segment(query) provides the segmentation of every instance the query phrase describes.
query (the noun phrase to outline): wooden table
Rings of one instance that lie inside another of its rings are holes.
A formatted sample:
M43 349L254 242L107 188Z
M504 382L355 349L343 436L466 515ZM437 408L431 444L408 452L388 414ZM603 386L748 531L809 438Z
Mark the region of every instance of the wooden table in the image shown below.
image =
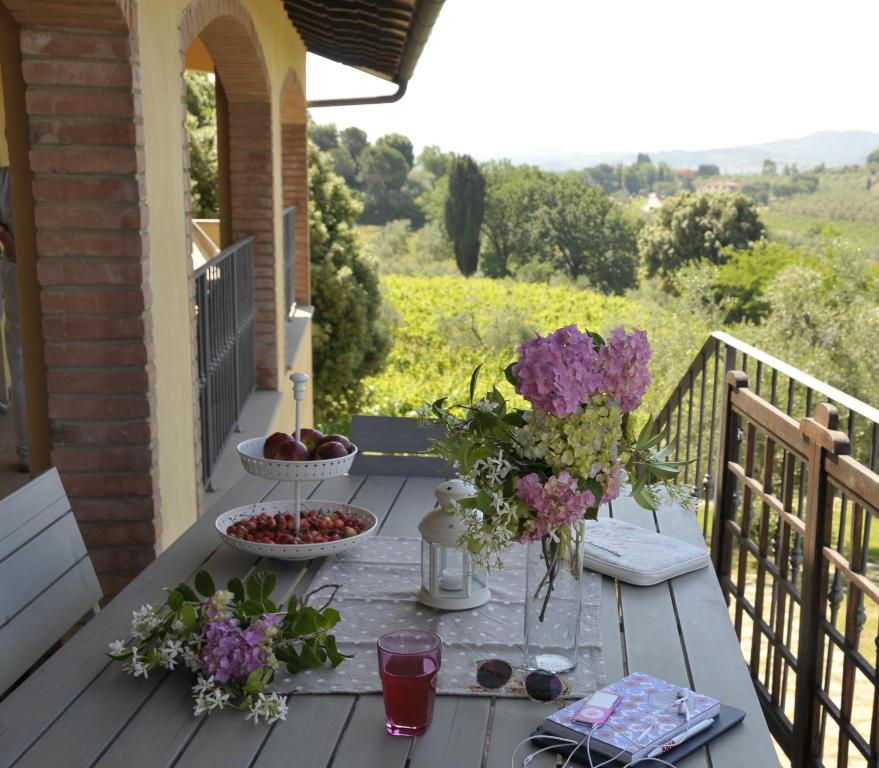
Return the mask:
M201 568L208 568L220 584L258 564L255 558L222 546L213 528L214 517L225 509L263 499L284 499L290 487L250 476L230 490L219 503L0 705L0 765L35 768L208 766L214 768L302 766L448 768L508 767L513 746L528 734L553 707L525 700L439 696L429 733L416 740L386 736L381 696L327 695L291 697L288 719L271 727L253 727L239 712L223 711L208 717L193 718L187 673L154 671L147 680L129 678L102 653L109 641L127 636L132 609L165 599L162 588L190 578ZM645 671L715 696L748 712L744 725L711 744L707 751L680 762L680 768L711 766L718 768L778 766L778 762L713 571L706 569L651 588L630 587L605 578L603 585L601 628L609 681L620 678L629 670ZM311 498L355 503L373 510L382 522L382 535L417 536L416 524L433 503L434 479L415 477L346 476L308 487ZM667 508L658 513L661 531L695 542L702 540L695 519L682 510ZM317 567L268 561L263 565L279 573L278 590L303 592ZM654 516L621 499L612 514L637 524L654 527ZM543 755L531 764L536 768L555 765L555 759Z

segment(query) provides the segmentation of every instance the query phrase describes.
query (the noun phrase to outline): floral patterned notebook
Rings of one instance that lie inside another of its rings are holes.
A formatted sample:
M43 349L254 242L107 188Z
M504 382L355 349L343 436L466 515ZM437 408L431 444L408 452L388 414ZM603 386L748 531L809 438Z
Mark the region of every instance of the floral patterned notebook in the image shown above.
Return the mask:
M685 731L687 724L685 716L677 712L676 693L681 687L644 673L635 673L601 690L621 696L622 699L606 723L596 728L589 743L592 750L626 762L639 759L657 746ZM574 717L586 699L575 702L546 718L543 723L544 732L580 741L590 733L591 725L574 721ZM720 702L712 697L688 690L689 727L702 720L716 717L720 709Z

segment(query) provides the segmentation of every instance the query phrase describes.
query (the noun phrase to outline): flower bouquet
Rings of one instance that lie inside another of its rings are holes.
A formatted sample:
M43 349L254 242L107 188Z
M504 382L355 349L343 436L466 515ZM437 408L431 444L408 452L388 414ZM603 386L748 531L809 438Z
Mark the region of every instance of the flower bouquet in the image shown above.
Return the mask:
M169 590L165 605L145 605L133 614L131 640L111 642L108 655L121 663L123 670L134 676L147 678L150 671L185 666L198 677L192 689L195 715L229 707L249 712L245 718L270 723L287 716L286 698L268 689L277 669L284 664L290 673L326 665L338 666L345 658L337 649L335 637L328 631L338 623L340 616L330 605L338 585L324 585L303 598L291 597L284 610L269 599L276 584L276 574L266 571L253 571L244 582L236 578L230 581L226 590L216 590L212 577L205 571L199 571L194 582L196 592L184 583ZM319 609L309 605L310 599L325 589L331 589L330 595Z
M422 421L444 428L447 437L434 443L433 452L454 464L462 478L476 488L476 495L458 503L468 528L460 543L487 565L501 566L503 551L513 542L529 543L526 607L526 664L562 671L575 665L579 626L584 519L595 519L600 504L617 498L628 477L632 497L645 508L656 508L659 484L679 493L672 484L681 463L670 460L672 445L659 449L661 436L653 434L653 420L648 418L636 434L633 417L650 382L649 364L652 354L645 331L616 329L607 341L598 334L571 325L525 342L518 348L518 359L505 370L506 377L531 408L514 407L495 386L480 400L475 399L481 365L471 376L469 404L449 405L444 397L421 410ZM559 647L555 655L530 653L542 643ZM551 602L560 604L551 626L544 628ZM573 617L568 628L562 626L559 613Z

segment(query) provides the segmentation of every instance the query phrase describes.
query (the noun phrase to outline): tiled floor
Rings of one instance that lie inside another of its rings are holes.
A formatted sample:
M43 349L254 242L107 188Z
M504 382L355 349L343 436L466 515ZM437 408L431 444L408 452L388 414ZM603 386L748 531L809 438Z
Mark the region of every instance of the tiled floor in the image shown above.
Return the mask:
M12 413L7 413L0 415L0 498L4 498L23 486L31 479L31 475L18 472L18 462L15 450L15 433Z

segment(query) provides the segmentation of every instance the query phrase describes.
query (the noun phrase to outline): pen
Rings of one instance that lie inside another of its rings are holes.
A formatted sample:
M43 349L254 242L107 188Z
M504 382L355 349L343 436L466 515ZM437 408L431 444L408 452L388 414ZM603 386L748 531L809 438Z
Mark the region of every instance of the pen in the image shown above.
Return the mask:
M668 741L653 749L646 757L650 758L656 757L669 751L699 733L707 729L713 725L715 719L711 718L699 722L683 734Z

